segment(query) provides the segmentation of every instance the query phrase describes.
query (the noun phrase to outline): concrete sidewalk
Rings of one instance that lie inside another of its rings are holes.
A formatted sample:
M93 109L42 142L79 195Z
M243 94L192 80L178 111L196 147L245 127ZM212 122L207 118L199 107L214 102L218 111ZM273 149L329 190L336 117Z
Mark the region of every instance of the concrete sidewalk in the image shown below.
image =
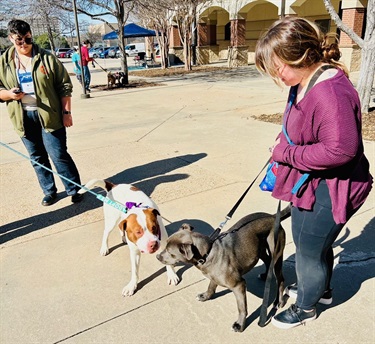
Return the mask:
M207 288L208 282L195 267L179 265L177 270L182 282L176 287L167 285L165 269L153 255L142 255L139 289L133 297L123 298L120 293L131 277L128 249L115 231L110 238L110 254L103 258L99 254L103 225L102 203L87 193L82 203L72 205L58 179L59 201L50 207L41 207L42 194L29 161L0 146L1 199L0 238L1 295L0 342L13 344L44 343L179 343L371 343L375 342L374 311L375 243L374 192L338 238L335 249L336 263L333 280L333 305L319 308L319 320L285 332L270 325L262 328L257 325L264 284L255 277L264 269L261 264L247 274L248 326L242 334L231 332L232 323L238 318L234 294L220 287L215 298L202 304L195 300L195 296ZM254 120L251 115L270 114L282 111L287 97L270 79L262 77L251 66L230 72L219 72L158 79L162 86L135 89L100 91L93 89L90 99L80 99L81 90L74 76L73 114L74 126L68 129L68 147L79 169L84 183L93 178L106 178L118 183L132 183L150 195L160 207L168 233L174 233L183 222L189 222L199 231L207 234L217 227L263 166L269 155L268 149L280 129L279 125ZM259 190L256 183L226 226L225 231L245 214L258 211L275 212L277 203L269 194ZM13 132L4 104L0 104L0 140L26 155L25 150L17 135ZM288 219L284 224L287 232L284 272L287 284L295 282L293 245ZM92 73L92 85L106 84L106 74L97 67ZM370 161L375 161L375 142L365 142L365 152ZM119 68L119 60L97 60L105 68ZM67 69L71 70L71 62L66 62Z

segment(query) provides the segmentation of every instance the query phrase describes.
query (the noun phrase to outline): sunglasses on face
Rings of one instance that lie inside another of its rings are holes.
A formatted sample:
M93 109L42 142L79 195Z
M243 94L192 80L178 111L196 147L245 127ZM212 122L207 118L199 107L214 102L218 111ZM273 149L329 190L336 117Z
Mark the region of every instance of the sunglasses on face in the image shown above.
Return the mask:
M18 38L13 38L15 42L16 45L20 46L24 44L28 44L28 45L33 43L33 41L32 37L26 37L20 38L16 37Z

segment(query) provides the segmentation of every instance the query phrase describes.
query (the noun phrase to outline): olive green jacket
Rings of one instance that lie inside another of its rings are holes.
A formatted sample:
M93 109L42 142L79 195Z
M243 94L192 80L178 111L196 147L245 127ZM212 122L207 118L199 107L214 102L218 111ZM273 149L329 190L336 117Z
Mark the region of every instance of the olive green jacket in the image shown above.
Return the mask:
M71 97L73 87L68 73L64 66L55 56L34 44L33 45L32 75L37 104L38 112L42 126L48 133L63 127L61 97ZM17 77L14 57L15 47L9 47L0 58L0 90L8 90L15 87L20 87ZM23 119L23 111L21 101L10 100L6 102L9 115L15 130L22 138L25 134Z

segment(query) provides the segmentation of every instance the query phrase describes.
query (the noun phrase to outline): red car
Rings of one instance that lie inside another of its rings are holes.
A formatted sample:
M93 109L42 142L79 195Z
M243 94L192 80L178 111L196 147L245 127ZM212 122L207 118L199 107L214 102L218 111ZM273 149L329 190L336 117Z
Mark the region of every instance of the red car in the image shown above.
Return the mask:
M72 48L57 48L56 51L56 56L59 58L63 58L68 57L67 54L71 49Z

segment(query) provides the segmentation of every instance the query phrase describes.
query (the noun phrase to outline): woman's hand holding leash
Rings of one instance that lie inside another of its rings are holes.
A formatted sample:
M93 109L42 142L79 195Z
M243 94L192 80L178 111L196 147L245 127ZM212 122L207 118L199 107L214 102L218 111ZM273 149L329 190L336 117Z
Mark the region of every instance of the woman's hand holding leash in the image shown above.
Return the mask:
M271 154L272 155L274 149L280 142L280 138L277 138L273 146L269 147L269 151Z

